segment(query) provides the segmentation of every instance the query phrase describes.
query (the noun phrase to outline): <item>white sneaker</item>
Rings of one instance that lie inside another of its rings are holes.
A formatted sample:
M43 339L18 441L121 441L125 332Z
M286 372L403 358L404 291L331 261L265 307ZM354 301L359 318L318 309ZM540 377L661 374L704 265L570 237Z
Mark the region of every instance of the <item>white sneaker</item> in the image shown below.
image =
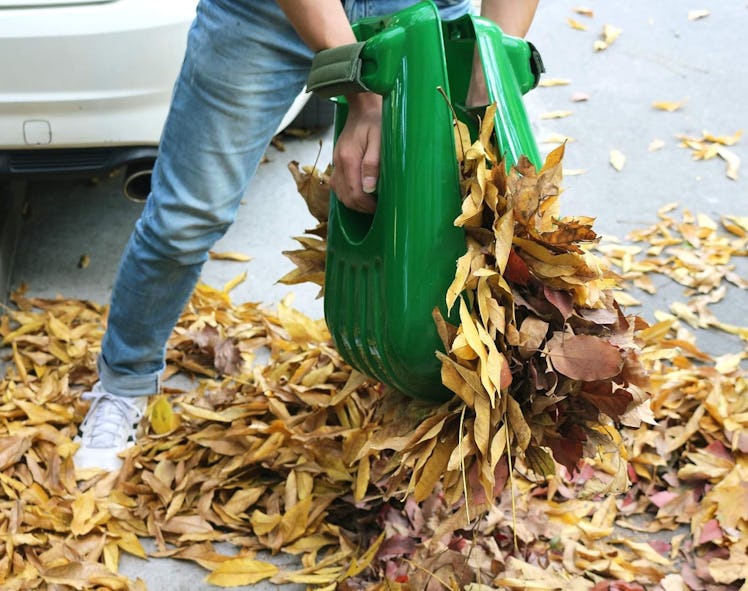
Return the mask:
M98 468L107 471L118 471L124 461L117 455L135 444L137 426L145 411L148 400L148 396L134 397L117 396L105 391L100 383L96 383L91 392L84 393L82 399L92 401L88 411L79 428L79 435L74 439L81 444L73 458L76 469Z

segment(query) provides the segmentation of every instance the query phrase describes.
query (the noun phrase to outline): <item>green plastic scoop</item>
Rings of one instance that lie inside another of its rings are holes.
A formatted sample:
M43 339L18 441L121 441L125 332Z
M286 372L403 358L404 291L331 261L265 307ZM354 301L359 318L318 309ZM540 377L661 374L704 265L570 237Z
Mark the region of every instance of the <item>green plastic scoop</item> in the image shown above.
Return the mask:
M352 26L359 43L318 53L307 84L311 91L329 97L368 90L383 95L382 142L376 213L370 216L349 209L332 196L330 204L324 304L325 317L334 342L343 358L353 367L410 396L433 401L442 401L452 395L442 384L436 350L444 350L431 314L437 306L446 318L445 292L454 277L456 261L465 251L464 231L453 224L462 209L451 111L442 91L473 130L478 131L466 110L457 108L464 103L470 78L474 49L478 45L491 103L497 103L495 126L499 147L510 166L523 154L538 167L541 161L521 96L537 85L543 63L530 43L505 35L492 21L469 15L453 21L442 21L433 2L425 1L386 17L363 19ZM347 109L344 99L338 98L336 109L336 138L345 123Z

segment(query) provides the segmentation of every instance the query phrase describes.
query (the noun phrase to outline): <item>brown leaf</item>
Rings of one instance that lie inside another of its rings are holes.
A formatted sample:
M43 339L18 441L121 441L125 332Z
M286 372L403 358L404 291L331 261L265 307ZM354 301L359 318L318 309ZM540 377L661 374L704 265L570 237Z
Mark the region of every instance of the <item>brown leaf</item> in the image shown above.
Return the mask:
M297 185L297 190L304 199L311 214L320 222L326 222L328 218L330 193L329 179L331 172L331 168L328 168L325 172L321 173L314 167L299 167L299 162L293 161L289 163L288 168L294 178Z
M615 421L619 420L621 416L625 413L633 399L633 396L625 390L620 388L614 390L609 382L586 383L579 392L580 396L594 405L599 411L604 413Z
M620 350L606 341L598 337L590 335L572 335L557 333L548 341L548 355L555 369L564 375L571 378L586 381L607 380L619 374L623 366L624 360Z

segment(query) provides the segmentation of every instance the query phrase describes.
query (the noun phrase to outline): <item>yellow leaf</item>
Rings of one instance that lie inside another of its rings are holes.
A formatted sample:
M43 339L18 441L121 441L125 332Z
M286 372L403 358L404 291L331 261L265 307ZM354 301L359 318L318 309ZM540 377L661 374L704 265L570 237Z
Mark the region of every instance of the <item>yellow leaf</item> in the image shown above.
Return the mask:
M551 133L544 136L539 139L539 143L560 144L567 143L575 141L575 139L564 134L560 133Z
M443 476L450 457L456 445L456 433L452 433L447 439L439 438L435 447L422 469L415 484L414 495L415 502L420 502L432 495L437 484Z
M456 119L454 128L455 142L457 153L458 162L462 162L465 160L465 156L471 145L470 134L468 127L462 122Z
M619 37L623 30L610 24L605 24L603 28L602 38L604 42L608 45L612 44Z
M743 468L739 463L724 477L720 480L708 494L705 500L717 503L716 515L723 528L737 529L741 522L748 526L748 517L745 510L748 499L748 463Z
M506 359L503 354L498 351L496 344L494 340L479 322L476 326L481 340L486 347L488 353L486 362L488 375L497 393L509 387L512 380L512 375ZM492 396L492 407L496 404Z
M651 141L648 147L648 151L651 152L657 151L661 149L665 146L665 142L663 140L656 138Z
M356 576L365 570L371 563L385 538L386 531L383 531L365 553L358 558L354 557L344 575L342 579L345 579Z
M323 342L329 338L323 324L313 321L307 316L291 307L292 298L286 297L278 304L278 317L282 325L288 332L292 339L297 342Z
M547 172L560 164L562 160L565 153L565 143L563 143L555 148L547 155L544 163L542 169L543 172Z
M738 176L738 170L740 163L739 157L732 151L724 147L720 147L717 149L717 153L726 163L726 176L733 180L737 180Z
M567 79L557 78L542 78L537 86L544 87L564 86L570 84L571 80Z
M227 560L222 563L211 573L205 578L205 582L222 587L234 587L250 585L271 577L278 573L279 569L274 565L270 563L250 558L242 557Z
M656 101L652 103L652 107L658 110L661 110L669 112L673 112L678 110L682 108L686 101L682 100L680 101Z
M335 369L333 363L329 363L324 366L311 371L302 378L301 383L305 388L312 388L326 383L329 377Z
M184 414L190 417L204 420L228 423L234 419L228 414L230 413L225 414L183 402L180 403L180 407Z
M613 149L610 153L610 163L613 168L618 171L621 171L625 165L626 159L625 155L617 149Z
M471 361L477 358L478 354L470 347L465 336L464 331L460 330L455 337L449 352L462 361Z
M40 573L47 584L69 586L75 589L106 588L112 591L127 591L130 587L127 580L114 574L102 564L87 560L82 562L67 562L50 566Z
M514 440L514 444L522 451L528 448L532 435L519 403L511 396L507 396L507 416L506 421Z
M253 531L257 536L261 536L267 534L277 527L281 521L282 517L278 514L274 514L268 515L256 509L252 514L250 520Z
M625 292L621 291L617 291L614 295L614 300L620 305L624 307L635 306L641 305L641 301L640 301L633 296Z
M473 408L476 392L484 392L479 377L470 369L462 366L441 352L437 351L437 357L442 361L441 376L442 382L446 387L459 396L468 407Z
M453 280L447 290L446 297L447 311L451 312L454 303L459 295L464 289L469 277L472 260L478 253L474 247L472 242L468 241L468 249L466 253L458 258L456 265L457 269Z
M103 553L104 563L108 569L117 574L117 568L119 561L119 548L117 542L113 541L109 541L104 546Z
M162 395L157 397L155 401L151 404L149 411L149 418L152 429L157 434L161 435L169 432L176 428L180 423L180 417L174 413L171 405L167 397Z
M748 216L740 216L728 215L723 217L722 222L728 231L740 237L744 237L748 236Z
M492 162L496 162L497 160L495 153L494 155L491 138L495 128L495 116L498 108L496 102L486 107L486 108L479 133L479 141L485 151L485 156Z
M495 253L496 264L500 273L504 273L509 258L514 232L514 214L512 209L508 209L506 213L494 221L493 228L495 239Z
M501 426L494 434L491 441L490 452L490 465L491 471L495 470L496 466L504 453L505 453L507 441L507 427L505 423L502 423Z
M73 518L71 522L70 529L74 536L81 535L87 533L90 529L89 521L93 516L95 509L95 502L94 489L91 488L84 493L78 495L72 503Z
M278 542L274 545L278 548L301 537L306 531L308 523L310 510L313 498L309 496L302 499L295 505L286 511L282 517L278 527Z
M130 532L120 532L117 542L119 548L128 553L144 559L148 557L145 550L136 535Z
M688 20L693 21L702 19L710 15L710 11L705 9L701 9L699 10L692 10L688 12Z
M58 339L66 342L71 340L72 338L70 330L66 324L51 314L48 314L47 319L47 327L51 335Z
M366 494L369 485L370 469L370 460L368 456L361 459L358 464L358 469L356 473L356 479L354 489L354 500L358 502L362 501Z
M736 144L742 136L742 130L738 130L736 133L731 136L715 136L705 131L703 133L703 139L706 141L715 143L727 146L732 146Z
M709 573L716 583L736 583L735 587L746 579L745 573L748 572L748 545L743 534L739 541L731 546L729 550L730 554L729 558L716 558L709 561L708 568ZM739 588L744 591L745 583Z
M583 264L583 258L574 253L555 254L549 250L544 246L533 241L515 236L513 239L513 244L520 247L524 251L539 260L557 267L578 267Z
M608 48L621 34L622 30L609 24L603 26L603 31L601 35L601 39L596 40L593 44L594 51L602 51Z
M2 344L7 345L11 343L16 339L24 335L37 332L45 325L45 321L39 317L31 321L23 323L19 328L9 333L3 337Z
M245 254L237 252L216 252L211 250L209 253L210 258L214 260L225 260L241 262L247 262L251 260L251 257Z
M475 397L475 404L474 408L475 412L473 435L476 445L483 458L488 458L488 454L490 439L491 423L490 419L491 413L491 403L485 395L482 394Z
M28 401L19 399L16 403L19 408L27 415L28 419L27 424L35 424L42 425L46 423L54 424L66 419L71 420L73 417L69 409L52 409L43 407Z
M573 113L569 110L554 110L556 111L545 112L540 114L540 119L556 119L568 117Z
M224 285L222 291L227 294L230 292L236 287L245 281L247 276L247 272L243 272L232 279L225 284Z
M481 381L485 389L488 393L492 405L494 404L496 391L488 371L488 355L480 337L477 327L465 303L464 299L460 299L460 308L459 312L461 324L467 343L479 357L480 361L480 375Z
M576 30L585 31L589 28L585 25L576 20L571 18L567 18L566 23L572 28Z
M313 572L300 571L286 574L283 574L283 582L296 583L314 585L321 585L335 582L341 576L342 568L336 567L318 569ZM334 584L331 588L327 586L319 589L319 591L333 591L337 588Z
M652 563L667 566L671 566L671 561L658 552L647 542L639 542L626 538L622 538L621 542L632 550L643 559Z

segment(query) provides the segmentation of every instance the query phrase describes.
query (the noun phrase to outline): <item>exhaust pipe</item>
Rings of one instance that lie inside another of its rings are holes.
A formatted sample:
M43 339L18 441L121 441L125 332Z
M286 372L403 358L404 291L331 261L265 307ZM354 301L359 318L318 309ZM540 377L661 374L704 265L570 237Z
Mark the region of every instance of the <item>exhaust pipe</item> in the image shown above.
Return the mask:
M147 200L151 187L151 178L154 161L153 159L148 159L131 162L127 165L124 176L123 185L123 193L126 198L137 203L143 203Z

